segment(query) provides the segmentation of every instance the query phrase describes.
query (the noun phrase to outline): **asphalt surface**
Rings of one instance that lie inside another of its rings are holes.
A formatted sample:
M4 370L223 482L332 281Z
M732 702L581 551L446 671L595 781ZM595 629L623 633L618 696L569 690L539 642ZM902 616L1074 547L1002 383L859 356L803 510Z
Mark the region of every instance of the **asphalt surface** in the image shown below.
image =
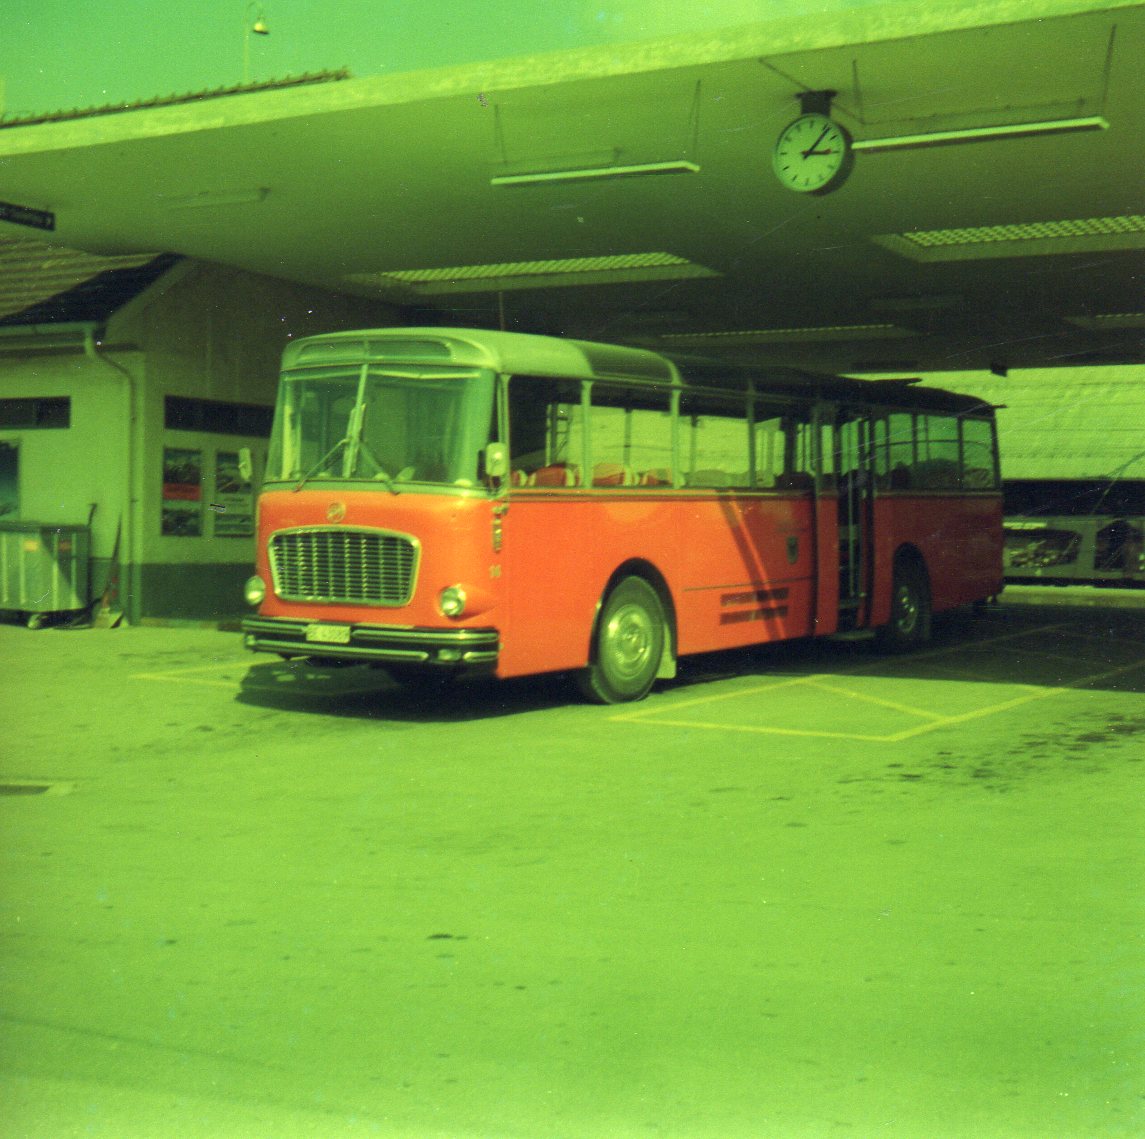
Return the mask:
M582 705L562 677L464 684L444 693L413 693L362 667L327 672L243 653L237 634L205 629L36 630L0 624L0 1133L7 1137L608 1137L1100 1137L1145 1134L1141 771L1145 753L1145 612L1007 605L939 623L932 647L911 657L880 657L866 640L797 644L693 660L642 704L612 709Z

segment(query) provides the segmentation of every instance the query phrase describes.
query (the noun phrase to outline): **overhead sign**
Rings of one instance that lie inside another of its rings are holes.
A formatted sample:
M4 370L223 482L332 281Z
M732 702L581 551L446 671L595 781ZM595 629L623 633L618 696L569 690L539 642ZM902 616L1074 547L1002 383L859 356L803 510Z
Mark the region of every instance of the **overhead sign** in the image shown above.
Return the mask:
M0 221L4 221L43 230L55 230L56 215L52 212L0 201Z

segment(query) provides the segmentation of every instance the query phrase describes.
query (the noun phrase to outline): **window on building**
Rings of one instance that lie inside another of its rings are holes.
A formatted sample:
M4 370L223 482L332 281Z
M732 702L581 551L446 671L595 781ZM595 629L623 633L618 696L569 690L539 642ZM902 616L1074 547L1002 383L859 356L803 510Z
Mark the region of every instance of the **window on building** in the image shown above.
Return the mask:
M172 430L257 437L269 437L274 409L266 406L168 395L165 399L165 428Z
M71 397L35 397L33 398L0 399L0 428L33 429L64 429L70 427Z

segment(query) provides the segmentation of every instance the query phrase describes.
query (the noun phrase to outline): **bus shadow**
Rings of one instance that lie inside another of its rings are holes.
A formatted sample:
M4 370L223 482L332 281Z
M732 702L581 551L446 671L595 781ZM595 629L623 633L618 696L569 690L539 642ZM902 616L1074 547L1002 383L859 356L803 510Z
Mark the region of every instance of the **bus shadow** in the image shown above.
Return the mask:
M299 660L263 662L252 666L242 680L236 702L263 708L325 716L416 723L462 723L562 707L576 701L576 690L568 677L557 674L502 681L487 677L463 678L442 683L429 677L424 684L395 682L384 670L367 666L321 667Z
M818 675L879 677L1014 686L1095 688L1127 693L1145 693L1145 614L992 607L982 612L960 610L934 616L931 642L911 653L885 652L872 633L782 642L681 660L678 678L661 686L661 692L677 691L733 678L794 679Z
M870 634L788 641L683 658L675 679L658 682L651 698L677 694L728 681L773 681L815 676L861 676L1006 685L1095 688L1145 694L1145 614L1047 611L1002 607L979 613L965 610L934 617L932 641L916 653L885 653ZM549 674L515 679L465 678L449 683L396 683L384 670L361 666L324 668L299 660L253 664L242 681L236 701L263 708L323 716L415 723L462 723L584 705L569 674Z

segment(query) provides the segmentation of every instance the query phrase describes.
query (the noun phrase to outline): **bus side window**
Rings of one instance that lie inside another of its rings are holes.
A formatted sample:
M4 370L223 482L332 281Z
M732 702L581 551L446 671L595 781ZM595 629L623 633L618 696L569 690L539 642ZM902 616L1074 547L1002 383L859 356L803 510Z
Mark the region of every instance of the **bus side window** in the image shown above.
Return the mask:
M776 421L765 421L763 426L775 432L775 439L757 437L756 460L757 486L773 486L777 489L807 491L814 486L816 429L813 424L810 407L793 410L788 407Z
M905 490L917 485L914 477L915 457L913 414L907 413L891 413L886 419L885 448L881 446L877 463L887 471L890 490Z
M591 394L590 429L593 468L591 484L600 487L660 487L672 485L671 421L669 395L666 391L648 393L594 383Z
M962 447L963 487L968 490L997 489L997 474L994 453L993 432L991 422L984 420L967 418L962 420Z
M750 452L746 403L712 394L689 393L682 398L680 413L680 462L686 486L719 489L737 489L751 487Z
M510 484L516 486L562 487L580 485L585 436L580 382L526 376L512 376L509 383Z
M923 489L944 490L957 489L960 485L960 466L958 422L954 416L946 415L926 414L917 416L918 436L918 457L913 473L917 485Z
M890 470L888 452L887 430L888 430L886 417L876 413L871 420L872 444L873 453L875 486L879 490L887 490L890 486Z
M807 489L812 486L815 469L814 448L814 430L809 415L789 415L794 439L794 449L788 475L793 487L797 489Z
M755 461L755 487L761 489L773 489L785 471L786 436L782 414L774 405L756 404L754 425L755 439L754 457Z
M837 482L835 464L834 434L833 425L828 422L819 422L820 438L821 486L825 490L830 491L837 488Z

